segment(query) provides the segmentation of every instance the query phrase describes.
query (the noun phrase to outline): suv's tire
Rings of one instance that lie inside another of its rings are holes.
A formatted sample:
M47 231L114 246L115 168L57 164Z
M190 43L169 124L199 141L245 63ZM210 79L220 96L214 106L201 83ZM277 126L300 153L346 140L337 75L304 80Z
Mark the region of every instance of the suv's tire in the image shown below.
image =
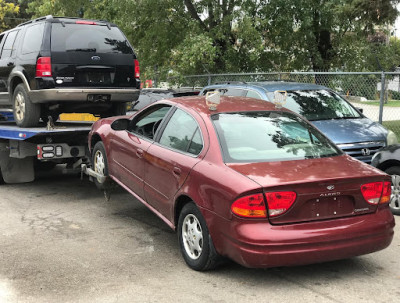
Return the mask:
M178 238L181 252L184 259L188 266L193 269L198 271L202 271L214 269L217 266L221 259L220 255L216 251L214 246L205 221L196 205L192 201L184 206L179 216L178 227Z
M392 179L392 191L391 198L389 204L391 210L394 215L400 215L400 166L392 166L385 170L387 174L391 175Z
M21 127L29 127L38 126L39 120L41 113L41 109L40 104L36 104L32 103L26 91L24 84L18 84L15 89L13 93L13 108L14 118L17 125Z
M96 178L94 178L94 182L97 187L98 188L104 190L109 188L111 183L111 179L108 175L108 164L104 144L100 141L94 145L91 158L92 169L99 174L106 177L105 181L103 182L99 182L101 181Z

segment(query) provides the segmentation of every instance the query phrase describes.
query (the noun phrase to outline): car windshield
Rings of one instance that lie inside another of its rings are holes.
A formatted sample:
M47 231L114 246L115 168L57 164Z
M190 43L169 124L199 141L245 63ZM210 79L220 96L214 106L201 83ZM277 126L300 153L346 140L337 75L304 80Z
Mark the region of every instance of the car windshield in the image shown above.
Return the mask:
M317 158L335 156L343 153L336 147L318 131L300 118L290 113L280 112L269 112L262 111L258 112L248 112L226 113L217 114L212 116L212 120L217 131L225 163L246 162L265 162L295 160Z
M127 41L121 32L117 27L108 27L104 25L94 25L62 23L52 23L51 48L52 52L83 52L106 53L113 53L132 54L133 52Z
M332 91L322 89L320 90L306 90L288 91L286 103L283 106L305 117L309 120L320 120L337 119L360 118L362 117L347 101ZM268 97L272 100L274 98Z

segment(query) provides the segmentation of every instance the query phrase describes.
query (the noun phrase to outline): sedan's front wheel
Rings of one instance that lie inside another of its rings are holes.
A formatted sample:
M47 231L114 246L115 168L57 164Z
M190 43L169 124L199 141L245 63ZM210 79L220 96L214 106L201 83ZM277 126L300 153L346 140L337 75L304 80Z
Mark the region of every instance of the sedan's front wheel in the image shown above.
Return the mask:
M196 206L192 201L184 206L180 214L178 224L178 236L181 252L188 266L194 270L201 271L209 270L215 268L219 260L219 256L215 249L206 224L205 220Z
M108 165L107 158L104 145L103 142L99 141L94 145L92 155L92 166L93 170L97 173L99 177L98 178L94 177L94 182L99 189L107 189L109 186L111 182L110 177L108 177Z

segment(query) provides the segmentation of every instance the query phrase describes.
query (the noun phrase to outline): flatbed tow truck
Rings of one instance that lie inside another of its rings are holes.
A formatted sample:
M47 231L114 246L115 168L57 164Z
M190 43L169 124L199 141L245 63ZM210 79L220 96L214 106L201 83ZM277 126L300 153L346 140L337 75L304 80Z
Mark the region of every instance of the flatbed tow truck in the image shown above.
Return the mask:
M21 128L14 123L12 112L0 109L0 183L23 183L35 181L35 170L40 168L45 169L51 168L58 164L65 164L65 170L72 170L81 171L87 174L91 177L100 177L94 171L90 169L90 157L88 153L87 141L87 137L92 125L93 121L85 122L65 122L61 121L54 124L50 118L47 124L44 123L38 127L32 128Z

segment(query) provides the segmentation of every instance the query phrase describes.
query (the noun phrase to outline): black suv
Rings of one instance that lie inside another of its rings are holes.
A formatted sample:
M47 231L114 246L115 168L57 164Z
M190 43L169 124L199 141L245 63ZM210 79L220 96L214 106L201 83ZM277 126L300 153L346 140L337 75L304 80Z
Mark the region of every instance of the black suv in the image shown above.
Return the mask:
M126 114L126 102L136 101L140 93L139 66L134 51L126 38L116 25L103 21L74 18L46 16L27 22L0 34L0 107L13 107L15 121L19 126L26 127L37 125L40 118L46 122L50 116L55 121L60 113L83 112L95 114L103 117Z

